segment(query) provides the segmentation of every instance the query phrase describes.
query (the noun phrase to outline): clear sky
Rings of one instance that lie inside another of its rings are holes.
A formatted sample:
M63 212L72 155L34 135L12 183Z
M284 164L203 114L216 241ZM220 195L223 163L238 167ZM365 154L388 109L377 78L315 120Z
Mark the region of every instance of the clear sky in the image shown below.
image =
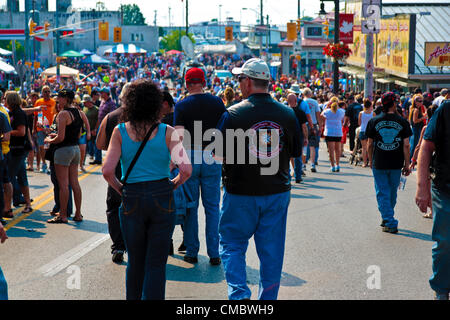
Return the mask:
M219 13L222 21L227 17L232 17L239 21L242 13L242 25L254 24L259 16L255 11L259 12L260 0L189 0L189 22L192 23L204 21L209 21L214 18L219 19ZM135 3L139 5L146 19L147 24L153 25L155 14L155 10L157 10L157 25L169 26L169 7L171 8L170 13L170 21L172 25L184 25L184 15L185 1L177 0L144 0L140 1L132 0L107 0L103 2L109 10L117 10L121 4L131 4ZM264 18L269 14L269 20L271 24L286 24L289 20L297 18L297 12L298 0L263 0L263 10ZM310 16L316 16L320 9L320 0L300 0L302 15ZM92 8L97 1L95 0L73 0L73 6L79 8ZM327 11L332 11L333 3L325 2ZM50 0L50 10L54 8L55 0ZM243 7L253 9L241 10Z

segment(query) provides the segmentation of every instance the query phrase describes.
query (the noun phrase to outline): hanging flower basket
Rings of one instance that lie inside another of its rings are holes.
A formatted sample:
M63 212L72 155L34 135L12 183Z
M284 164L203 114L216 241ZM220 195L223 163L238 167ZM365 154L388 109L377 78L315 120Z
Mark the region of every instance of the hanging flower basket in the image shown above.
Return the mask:
M338 61L342 61L347 59L348 57L352 52L352 51L348 46L347 44L343 44L341 41L340 43L334 44L329 43L323 50L323 54Z

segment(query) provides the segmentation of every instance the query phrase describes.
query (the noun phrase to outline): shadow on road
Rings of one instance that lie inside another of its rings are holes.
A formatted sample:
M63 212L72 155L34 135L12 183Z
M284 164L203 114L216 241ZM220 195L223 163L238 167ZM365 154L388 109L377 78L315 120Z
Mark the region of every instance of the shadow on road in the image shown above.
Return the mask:
M166 274L167 280L172 281L206 283L219 283L225 281L225 277L223 265L217 266L211 266L209 263L209 258L205 256L198 256L199 263L195 264L190 264L186 263L186 267L171 264L171 259L175 259L183 261L183 256L179 255L175 255L170 257L168 261ZM286 286L290 287L295 286L301 286L307 282L293 275L283 272L282 271L281 280L281 286ZM247 284L252 285L259 285L259 270L246 266L247 280Z
M397 235L413 238L421 240L433 242L431 235L429 234L420 233L409 230L402 229L398 229L399 233L398 231Z

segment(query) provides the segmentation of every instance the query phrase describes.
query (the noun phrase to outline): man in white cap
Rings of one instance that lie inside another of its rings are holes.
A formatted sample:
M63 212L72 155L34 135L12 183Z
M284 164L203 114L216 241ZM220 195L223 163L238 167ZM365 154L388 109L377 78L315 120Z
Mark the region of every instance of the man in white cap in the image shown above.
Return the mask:
M226 154L218 155L224 158L223 174L224 193L219 222L220 252L228 285L228 297L232 300L250 299L251 292L246 283L246 267L245 256L249 239L253 236L260 261L260 278L258 299L271 300L277 299L280 283L284 253L287 213L290 200L290 186L289 164L290 158L301 156L300 127L293 110L273 99L268 92L269 78L269 68L262 59L252 58L240 68L235 68L231 71L237 75L244 100L228 109L219 121L218 128L222 133Z

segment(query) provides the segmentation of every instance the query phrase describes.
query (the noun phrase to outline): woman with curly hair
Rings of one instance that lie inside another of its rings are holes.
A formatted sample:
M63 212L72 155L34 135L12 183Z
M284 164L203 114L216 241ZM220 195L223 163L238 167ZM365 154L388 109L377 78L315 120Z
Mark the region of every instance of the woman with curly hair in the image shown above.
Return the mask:
M114 128L103 168L103 175L108 184L122 196L122 203L119 213L122 232L128 254L128 263L126 273L126 296L128 300L152 299L161 300L165 299L166 266L175 219L175 210L173 190L185 182L191 176L192 168L179 136L172 126L160 123L160 118L163 99L162 93L151 80L141 79L131 83L122 98L123 110L122 118L123 122ZM171 160L179 169L179 174L173 179L169 180ZM118 180L114 171L120 159L122 174L122 181ZM140 156L136 158L136 154L141 146L143 147ZM137 158L134 167L132 165L133 159Z
M233 105L234 104L235 94L234 90L230 87L227 87L224 92L225 102L225 106L227 109Z

